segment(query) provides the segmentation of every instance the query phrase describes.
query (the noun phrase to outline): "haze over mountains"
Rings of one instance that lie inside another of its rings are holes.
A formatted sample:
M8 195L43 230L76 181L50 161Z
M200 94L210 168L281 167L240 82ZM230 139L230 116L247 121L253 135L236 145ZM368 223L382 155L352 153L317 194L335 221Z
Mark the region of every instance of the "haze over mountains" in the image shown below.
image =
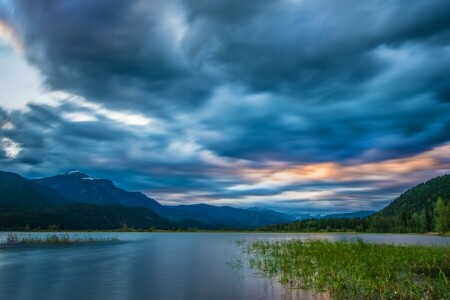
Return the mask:
M267 225L285 223L301 219L320 218L325 216L319 215L303 214L295 213L289 214L258 207L251 207L247 209L201 204L170 206L165 206L139 192L130 192L116 187L113 182L107 179L95 178L77 171L72 171L63 174L32 180L27 179L15 173L0 172L0 191L3 223L0 225L8 227L8 221L14 218L19 221L10 221L19 227L27 225L35 227L56 224L63 227L77 229L119 228L125 226L169 228L182 227L190 227L214 229L221 228L255 228ZM77 225L76 217L83 213L82 219L86 221L81 225ZM348 217L360 216L359 212L348 214ZM93 221L85 220L90 214ZM109 220L101 223L98 219ZM26 220L26 214L31 221ZM14 209L7 212L7 208ZM88 227L95 224L95 228ZM341 217L347 217L346 213Z

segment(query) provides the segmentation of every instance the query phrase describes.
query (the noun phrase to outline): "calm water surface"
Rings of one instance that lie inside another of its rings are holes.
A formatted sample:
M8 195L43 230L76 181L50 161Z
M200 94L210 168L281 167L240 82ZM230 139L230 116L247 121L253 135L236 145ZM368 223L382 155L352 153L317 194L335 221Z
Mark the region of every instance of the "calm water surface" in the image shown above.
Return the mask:
M182 299L276 299L305 298L316 299L312 293L302 292L295 297L276 282L261 276L248 268L245 264L240 268L231 267L241 256L241 250L235 241L258 239L270 240L291 239L320 239L339 240L356 238L355 234L309 234L243 233L70 233L79 236L112 237L119 238L121 242L91 244L40 246L0 246L0 299L10 300L57 299ZM373 234L357 235L367 241L374 242L410 244L429 244L450 245L450 238L415 235ZM5 234L0 234L0 242L5 239ZM33 235L44 235L47 233L33 233ZM20 233L26 235L31 233Z

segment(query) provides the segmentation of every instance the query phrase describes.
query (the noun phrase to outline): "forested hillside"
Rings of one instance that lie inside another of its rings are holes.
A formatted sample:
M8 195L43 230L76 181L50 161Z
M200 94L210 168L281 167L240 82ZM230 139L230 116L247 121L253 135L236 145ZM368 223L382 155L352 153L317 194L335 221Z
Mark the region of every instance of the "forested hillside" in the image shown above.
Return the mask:
M287 224L273 225L262 228L263 231L271 231L275 230L284 231L347 231L370 232L382 232L405 233L410 232L421 233L435 231L438 223L438 218L442 219L443 228L439 227L438 231L448 231L450 224L450 175L444 175L418 185L410 189L404 193L379 212L371 216L360 218L343 219L345 218L315 219L299 221ZM440 197L442 200L442 204L439 212L436 208L436 203Z
M396 216L413 212L432 211L437 198L441 197L444 199L450 199L450 175L445 175L434 178L425 183L420 184L412 188L404 193L379 212L377 216Z
M76 204L64 207L49 207L27 208L22 207L9 209L0 209L0 230L28 230L32 229L71 230L86 230L90 229L101 230L107 230L128 228L143 229L148 229L152 228L161 229L176 229L182 226L161 217L149 209L144 207L104 206L85 204Z

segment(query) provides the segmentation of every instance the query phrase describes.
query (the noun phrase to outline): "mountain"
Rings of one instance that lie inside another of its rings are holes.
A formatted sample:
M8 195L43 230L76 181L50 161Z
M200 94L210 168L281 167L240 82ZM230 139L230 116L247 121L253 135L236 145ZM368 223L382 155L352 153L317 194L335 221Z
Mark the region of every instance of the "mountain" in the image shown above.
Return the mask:
M46 186L27 179L17 174L13 173L0 171L0 208L25 207L36 207L59 206L67 205L73 203L73 201L54 190Z
M60 175L38 179L34 180L38 183L43 184L57 191L76 202L100 205L121 205L133 207L138 206L150 208L159 215L172 221L182 223L194 227L199 227L211 229L220 228L254 228L270 224L284 223L292 220L288 215L268 210L251 210L234 208L227 206L216 206L204 204L169 206L164 206L154 200L139 192L132 192L126 191L115 186L113 182L107 179L98 179L82 173L78 171L72 171Z
M419 184L408 190L393 201L382 210L370 217L370 230L380 232L427 232L435 230L436 219L435 206L438 198L441 197L447 204L450 200L450 176L449 174L434 178L424 183ZM450 222L450 218L447 222Z
M292 222L288 224L272 225L259 229L265 231L293 231L297 232L336 231L377 232L404 233L422 233L434 231L436 222L435 206L438 198L441 196L446 204L450 201L450 175L445 175L431 179L424 183L419 184L408 190L402 194L379 212L365 217L348 218L349 214L334 215L329 215L324 218L319 218ZM355 212L359 215L371 212Z
M450 200L450 175L447 174L442 176L434 178L424 183L422 183L408 190L393 201L387 206L376 214L375 216L386 217L392 216L411 215L415 213L420 213L423 211L433 211L436 202L438 197L442 197L446 201Z
M202 223L211 228L238 228L249 229L271 224L285 223L287 221L286 216L273 214L272 211L256 211L252 210L235 208L227 206L216 206L204 204L195 204L191 205L165 206L165 211L160 211L160 214L174 221L183 222L194 221Z
M301 213L297 212L296 212L289 212L285 214L289 215L294 220L305 220L322 218L325 215L321 214Z
M0 171L0 229L23 229L27 227L34 228L47 228L51 225L57 225L62 229L82 230L87 229L117 229L125 226L137 228L176 228L180 225L174 223L158 215L150 209L142 207L127 207L119 205L109 205L77 204L74 197L67 197L47 186L13 173ZM77 174L69 174L74 178L87 178Z
M296 220L300 220L335 217L342 217L346 218L366 216L373 212L357 212L348 214L325 216L321 214L297 213L283 213L259 207L251 207L247 209L234 208L227 206L216 206L204 204L169 206L164 206L143 194L138 192L132 192L126 191L115 186L113 182L107 179L101 179L95 178L77 171L72 171L59 175L34 180L37 182L45 185L57 191L76 202L100 205L121 205L133 207L138 206L146 207L151 209L161 216L175 222L186 224L195 227L205 227L210 229L226 227L229 228L254 228L267 225L285 223Z
M156 211L161 206L159 203L139 192L132 192L126 191L115 186L113 182L107 179L94 178L78 171L72 171L63 174L44 178L36 179L35 182L45 185L55 190L76 202L81 203L86 203L100 205L116 205L133 206L146 207Z
M376 213L375 211L358 211L354 212L338 214L332 214L324 216L323 218L328 219L335 218L333 219L340 218L360 218L367 217Z
M291 221L311 220L312 219L320 219L343 218L356 218L367 217L377 212L374 211L356 211L354 212L338 214L322 214L324 213L316 214L309 213L287 212L282 212L284 213L276 212L276 213L284 215L291 219Z
M296 216L301 215L297 213L291 214L283 212L276 211L259 206L254 206L252 207L248 207L247 210L259 212L263 213L274 218L276 218L286 220L292 220L290 221L296 220Z
M283 213L259 207L243 209L226 206L216 206L204 204L165 206L139 192L131 192L118 188L108 179L94 178L78 171L72 171L64 174L34 180L30 180L13 173L0 172L0 227L6 228L10 226L22 227L27 225L44 228L48 225L56 224L65 229L108 229L119 228L125 225L130 227L143 228L155 227L160 228L190 227L211 229L226 228L237 228L250 229L273 225L264 229L305 231L330 230L351 230L373 232L422 232L434 230L434 204L440 195L447 203L450 198L450 174L432 179L408 190L379 212L361 211L343 214L317 215L306 213Z

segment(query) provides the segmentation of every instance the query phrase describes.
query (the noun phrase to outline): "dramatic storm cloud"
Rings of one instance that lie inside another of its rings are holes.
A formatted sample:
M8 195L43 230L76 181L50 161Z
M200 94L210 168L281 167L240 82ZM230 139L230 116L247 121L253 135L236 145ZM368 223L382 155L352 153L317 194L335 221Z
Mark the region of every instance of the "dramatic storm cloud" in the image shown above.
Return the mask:
M72 169L79 169L94 176L111 178L122 187L142 191L164 203L206 203L238 206L261 205L274 208L325 212L380 208L411 185L445 173L450 169L450 2L438 0L404 1L311 0L251 1L219 0L149 0L88 0L0 0L0 168L32 177L46 176Z

